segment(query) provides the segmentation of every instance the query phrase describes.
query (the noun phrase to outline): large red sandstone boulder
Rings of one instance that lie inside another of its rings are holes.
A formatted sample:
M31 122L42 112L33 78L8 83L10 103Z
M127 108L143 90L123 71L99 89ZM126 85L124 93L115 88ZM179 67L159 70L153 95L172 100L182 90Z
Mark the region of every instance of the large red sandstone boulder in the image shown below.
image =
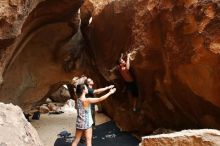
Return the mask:
M41 142L37 132L33 127L27 120L24 116L24 115L21 109L17 106L15 106L11 104L6 104L0 103L0 145L5 146L43 146L42 142Z
M97 67L103 78L99 76L94 77L97 82L103 84L103 80L115 83L118 90L115 97L111 98L104 102L104 109L122 128L131 131L137 130L142 133L150 133L157 127L173 128L177 129L195 127L203 127L220 128L220 91L220 79L219 75L220 69L220 53L219 48L220 40L219 36L220 32L219 24L220 20L220 5L219 1L212 0L204 1L184 0L176 1L168 0L164 1L142 0L135 1L129 0L110 1L106 2L102 1L89 0L81 7L85 9L82 13L86 19L83 24L89 24L87 27L83 27L83 33L87 39ZM126 94L121 92L125 85L118 72L109 73L109 70L114 67L121 53L131 52L135 50L134 59L131 63L131 70L139 88L140 98L139 96L140 108L140 113L132 113L131 108L131 104ZM91 24L88 20L92 20ZM128 123L123 121L130 121Z

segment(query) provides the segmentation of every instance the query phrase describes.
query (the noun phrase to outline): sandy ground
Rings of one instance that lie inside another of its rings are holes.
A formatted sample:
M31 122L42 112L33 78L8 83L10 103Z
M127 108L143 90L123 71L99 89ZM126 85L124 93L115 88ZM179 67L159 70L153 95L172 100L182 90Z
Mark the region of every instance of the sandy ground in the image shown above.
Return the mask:
M75 130L76 112L71 112L73 113L65 113L57 115L53 114L41 114L40 120L32 120L31 123L36 129L41 139L45 146L54 146L54 144L58 136L56 135L58 134L62 131L65 130L72 133L73 137L74 136ZM108 117L101 113L96 113L96 125L98 125L106 122L110 120Z

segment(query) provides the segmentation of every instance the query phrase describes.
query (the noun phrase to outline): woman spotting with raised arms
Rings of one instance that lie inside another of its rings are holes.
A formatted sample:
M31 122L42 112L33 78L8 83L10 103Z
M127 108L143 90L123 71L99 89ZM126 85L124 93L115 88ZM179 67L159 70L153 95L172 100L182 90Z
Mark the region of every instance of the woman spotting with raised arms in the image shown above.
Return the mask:
M93 122L91 112L91 103L95 103L100 102L106 99L117 90L114 88L110 89L108 93L98 98L86 98L86 96L85 96L88 92L88 90L85 84L79 84L81 85L77 85L76 90L77 99L76 102L77 110L76 129L75 138L72 144L72 146L77 146L83 133L85 133L84 134L86 138L86 146L92 146L92 126Z

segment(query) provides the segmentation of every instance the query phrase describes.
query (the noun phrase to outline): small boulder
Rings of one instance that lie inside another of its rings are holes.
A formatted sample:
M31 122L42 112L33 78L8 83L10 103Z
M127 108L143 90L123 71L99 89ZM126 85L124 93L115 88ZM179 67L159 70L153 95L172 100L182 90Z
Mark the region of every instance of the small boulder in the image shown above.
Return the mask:
M51 110L45 105L41 105L43 106L40 106L40 113L47 113Z
M58 106L57 106L53 103L49 103L48 106L49 110L52 111L57 111L58 110Z
M24 115L20 107L12 105L13 104L6 104L0 103L0 145L3 146L43 146L42 142L41 142L37 132L33 127L27 120Z
M142 141L140 144L140 146L220 146L220 132L219 130L207 129L202 129L200 130L185 130L168 134L162 134L151 136L142 137Z

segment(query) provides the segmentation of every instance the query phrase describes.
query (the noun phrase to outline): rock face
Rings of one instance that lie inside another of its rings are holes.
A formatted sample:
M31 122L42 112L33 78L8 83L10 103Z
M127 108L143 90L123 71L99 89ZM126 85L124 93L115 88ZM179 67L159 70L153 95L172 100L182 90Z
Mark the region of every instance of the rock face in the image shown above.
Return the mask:
M149 136L143 137L140 146L174 146L172 145L179 146L192 146L190 145L197 146L219 146L220 144L220 131L216 130L207 129L204 129L200 130L186 130L179 132L168 134L164 134L153 136Z
M63 103L67 101L67 100L71 98L67 87L61 86L59 89L52 94L51 93L50 99L51 99L55 102L59 102Z
M78 10L83 1L79 0L72 1L70 0L56 0L52 1L48 0L44 1L35 1L29 0L24 3L21 1L14 2L15 6L10 3L14 1L1 1L0 5L6 6L1 8L2 15L0 19L8 23L1 23L1 32L0 36L1 40L1 44L7 43L1 53L1 74L3 77L0 93L1 101L7 103L11 102L20 105L23 109L28 110L40 99L47 95L48 91L53 90L51 85L55 85L57 89L63 84L72 78L74 71L66 73L66 72L63 68L65 61L70 53L70 48L61 48L77 31L79 24ZM7 41L12 39L14 41ZM14 13L11 13L12 9ZM10 28L7 28L9 24Z
M98 3L94 0L89 0L85 5L85 10L83 14L92 15L92 22L83 31L89 41L90 50L98 70L104 79L116 84L118 91L116 96L104 102L104 107L107 113L122 127L127 130L137 130L142 133L149 133L157 127L161 127L179 129L185 128L202 127L220 128L220 100L219 96L220 84L219 71L220 73L219 34L220 10L219 1L211 0L206 1L184 0L175 1L169 0L163 1L143 0L135 1L131 0L100 2ZM118 72L110 73L109 70L116 65L116 61L122 53L137 50L131 65L131 71L138 85L140 95L139 99L141 111L136 114L131 112L131 104L126 94L121 92L125 85L122 80ZM102 83L102 79L96 77ZM129 124L125 122L129 120Z
M22 111L18 106L15 106L11 104L6 104L0 103L0 145L3 146L13 146L17 145L22 146L43 146L38 135L36 131L28 121L26 120Z
M34 0L29 1L25 1L17 0L19 1L14 0L6 1L8 0L4 0L0 2L1 7L0 12L0 27L1 25L0 34L0 41L1 59L0 61L1 65L0 69L1 75L1 83L2 81L2 74L4 71L6 65L9 61L11 56L13 53L14 49L11 48L13 47L10 47L15 41L17 37L21 34L22 27L26 19L30 13L42 0L32 1Z

